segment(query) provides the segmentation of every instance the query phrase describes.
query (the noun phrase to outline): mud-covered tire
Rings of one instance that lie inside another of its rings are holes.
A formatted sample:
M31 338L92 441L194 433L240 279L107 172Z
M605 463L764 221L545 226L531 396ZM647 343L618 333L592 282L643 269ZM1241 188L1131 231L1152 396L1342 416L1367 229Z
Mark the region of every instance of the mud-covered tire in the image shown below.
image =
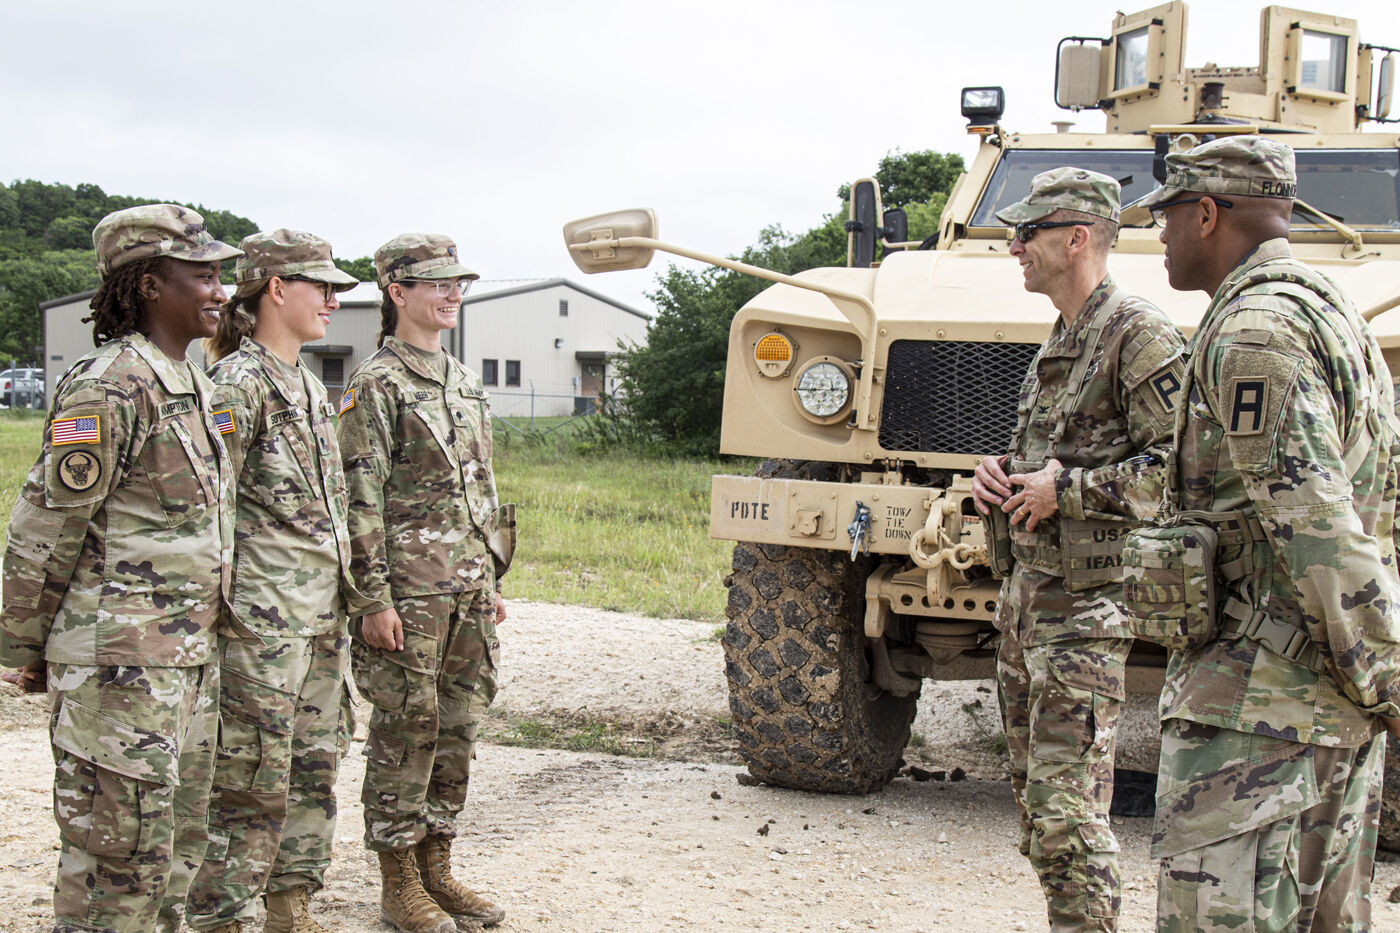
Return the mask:
M1384 778L1379 833L1379 847L1390 851L1400 853L1400 742L1393 737L1386 736L1387 747L1384 765Z
M884 787L897 773L916 710L918 691L900 698L871 683L868 643L863 628L865 582L873 563L865 558L852 563L844 552L741 542L734 547L728 606L729 621L723 641L733 731L750 774L766 783L811 791L865 793ZM830 479L826 465L770 461L759 468L759 475Z

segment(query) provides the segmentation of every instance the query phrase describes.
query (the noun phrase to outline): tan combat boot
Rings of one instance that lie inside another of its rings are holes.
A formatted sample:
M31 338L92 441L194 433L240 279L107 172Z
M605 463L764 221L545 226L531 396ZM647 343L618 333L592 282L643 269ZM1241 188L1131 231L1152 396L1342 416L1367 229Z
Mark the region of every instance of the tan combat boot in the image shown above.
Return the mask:
M202 932L203 933L244 933L245 928L245 924L239 921L230 921L218 926Z
M328 929L314 921L309 914L309 898L310 892L307 886L301 885L279 892L265 894L266 916L262 933L331 933Z
M427 836L416 847L417 858L427 893L448 914L465 917L486 926L495 925L504 919L505 911L472 891L452 876L450 862L451 838L439 836Z
M456 927L453 919L441 910L428 895L423 886L413 848L378 853L382 878L381 919L404 933L455 933Z

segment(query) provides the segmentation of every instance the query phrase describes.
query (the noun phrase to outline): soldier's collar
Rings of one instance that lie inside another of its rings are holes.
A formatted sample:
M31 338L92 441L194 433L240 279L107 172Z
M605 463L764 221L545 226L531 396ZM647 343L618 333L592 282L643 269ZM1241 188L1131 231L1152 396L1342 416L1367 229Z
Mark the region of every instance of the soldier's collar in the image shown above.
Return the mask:
M300 367L294 369L281 361L269 350L251 337L243 337L240 343L240 350L256 360L266 374L273 388L288 406L296 407L304 403L297 398L297 387L302 383ZM305 404L310 404L309 398Z
M1072 323L1066 324L1062 316L1057 316L1056 326L1052 331L1052 340L1058 345L1058 349L1047 355L1076 357L1085 349L1083 345L1091 329L1102 315L1116 287L1111 275L1106 274L1080 308Z
M424 358L424 352L408 344L399 338L393 336L385 337L384 346L397 355L411 371L423 378L440 385L447 386L441 373ZM444 347L443 353L450 359L450 355ZM451 373L453 368L449 365L447 370Z
M132 332L121 339L146 361L167 393L171 395L190 395L196 392L193 364L189 360L177 361L170 358L146 336L138 332Z
M1236 265L1211 297L1211 301L1232 289L1236 282L1248 275L1257 266L1280 259L1294 259L1294 249L1290 248L1286 237L1274 237L1273 240L1267 240L1258 245Z

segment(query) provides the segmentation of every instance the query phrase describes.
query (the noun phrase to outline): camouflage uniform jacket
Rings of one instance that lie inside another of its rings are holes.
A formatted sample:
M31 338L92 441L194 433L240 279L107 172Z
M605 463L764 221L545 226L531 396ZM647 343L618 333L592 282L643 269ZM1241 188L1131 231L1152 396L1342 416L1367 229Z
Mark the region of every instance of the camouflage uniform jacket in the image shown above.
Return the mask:
M344 477L335 431L335 411L322 384L303 367L289 368L253 339L244 338L238 351L216 362L208 372L214 382L213 413L237 477L237 516L232 608L239 621L256 632L281 637L310 637L345 630L343 606L354 613L366 603L349 576L351 556Z
M494 566L486 545L498 503L491 463L492 440L487 399L479 377L445 353L446 379L441 371L442 361L430 364L423 352L391 336L379 350L356 369L340 402L339 437L348 488L353 577L368 600L364 614L391 607L394 599L427 594L465 592L490 585Z
M1326 673L1285 659L1251 638L1225 636L1169 661L1161 715L1299 742L1345 747L1363 744L1380 726L1371 714L1400 717L1400 591L1395 564L1396 450L1374 440L1390 433L1377 419L1393 416L1393 391L1377 344L1354 308L1325 277L1293 261L1287 240L1273 239L1259 246L1220 285L1191 345L1189 389L1182 413L1177 486L1182 508L1219 511L1253 508L1267 540L1220 546L1218 565L1248 557L1256 571L1224 594L1270 618L1305 631ZM1336 295L1335 306L1318 292ZM1271 281L1282 270L1288 281Z
M93 665L198 666L214 656L216 626L230 592L234 502L231 471L221 439L209 416L210 381L188 361L173 361L139 333L107 343L79 360L60 382L45 432L43 449L22 490L12 516L4 570L3 612L0 616L0 663L19 667L45 657L51 662Z
M1049 458L1058 458L1065 467L1057 481L1058 512L1027 533L1023 525L1012 525L1012 550L1017 562L1003 591L1001 602L1034 610L1033 629L1019 632L1024 644L1071 638L1131 637L1109 600L1099 600L1099 610L1085 611L1094 600L1065 591L1061 546L1062 518L1118 521L1151 517L1161 502L1162 464L1170 452L1173 402L1183 380L1183 336L1160 310L1142 299L1126 296L1114 306L1115 283L1106 275L1068 326L1061 316L1031 364L1020 392L1018 427L1012 439L1008 472L1039 469ZM1004 629L1011 625L1009 605L998 624ZM1117 566L1118 557L1105 553L1097 559ZM1116 585L1106 579L1099 592L1112 591Z

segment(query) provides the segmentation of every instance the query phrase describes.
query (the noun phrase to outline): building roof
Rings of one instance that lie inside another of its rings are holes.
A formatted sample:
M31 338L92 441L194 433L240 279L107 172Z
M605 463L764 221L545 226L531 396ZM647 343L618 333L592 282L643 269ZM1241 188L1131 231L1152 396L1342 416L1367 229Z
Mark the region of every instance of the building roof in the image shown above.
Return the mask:
M474 283L471 294L465 299L464 304L474 304L500 297L519 294L561 286L569 288L645 320L651 320L651 315L625 304L605 295L561 277L552 278L519 280L480 280ZM524 284L513 284L519 282Z
M536 279L479 280L473 283L472 289L464 304L475 304L503 297L563 286L608 304L644 320L651 320L651 315L602 294L561 277ZM363 282L338 295L341 305L366 305L378 307L383 297L375 282ZM81 301L89 301L96 293L96 288L39 303L41 312L51 307Z
M42 311L55 306L62 305L79 301L89 301L96 295L97 289L90 289L84 291L49 300L39 303L38 308Z

